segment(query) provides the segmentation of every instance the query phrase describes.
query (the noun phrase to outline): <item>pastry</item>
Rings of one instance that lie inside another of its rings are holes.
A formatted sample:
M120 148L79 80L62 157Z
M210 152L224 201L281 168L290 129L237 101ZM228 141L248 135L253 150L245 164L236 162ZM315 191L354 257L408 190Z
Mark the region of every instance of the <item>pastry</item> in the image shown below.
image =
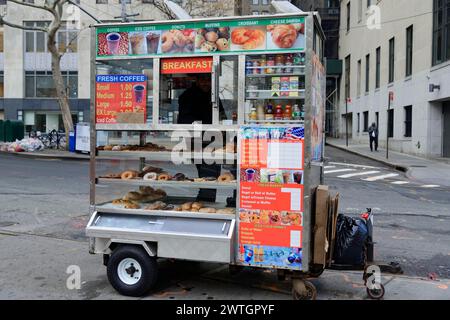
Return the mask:
M193 208L189 211L192 212L199 212L199 209L195 208Z
M132 170L128 170L121 173L121 179L127 180L137 178L139 173L136 171Z
M122 199L126 201L129 200L141 200L143 196L141 193L133 191L129 192L122 198Z
M159 210L163 209L166 205L165 203L161 201L159 201L152 203L153 204L146 206L148 207L143 208L146 210Z
M263 31L259 30L253 30L253 32L252 32L249 40L245 42L242 46L243 49L248 50L254 49L259 47L264 44L265 40L265 34Z
M111 151L113 148L113 146L109 145L107 145L103 147L103 150L107 151Z
M163 196L156 194L152 194L148 195L143 195L139 200L146 203L162 199L163 197Z
M167 195L167 194L164 190L160 189L158 189L154 191L154 194L159 195L162 197L168 196Z
M127 209L139 209L140 207L141 206L137 204L132 202L129 202L125 204L124 208Z
M116 199L112 201L112 204L117 204L115 205L122 204L125 202L122 198L120 199Z
M219 37L219 36L216 32L212 31L210 31L205 34L205 37L208 42L212 42L213 43L217 41Z
M215 208L205 207L206 208L201 208L200 207L199 212L206 213L216 213L216 209Z
M151 166L145 166L142 171L143 173L154 172L158 173L162 172L162 169L160 168L155 167Z
M98 177L100 178L115 179L121 179L121 174L108 174L104 175Z
M271 213L269 217L270 219L270 223L273 224L280 224L281 220L281 218L279 214L279 213L274 211L274 212Z
M182 207L179 206L175 206L173 210L174 211L182 211Z
M190 211L192 207L193 202L192 204L192 202L188 202L183 204L182 205L181 207L182 211Z
M222 208L224 209L220 209L216 210L216 213L229 214L235 214L236 212L235 208Z
M223 51L225 51L229 49L229 42L228 40L224 38L221 38L217 40L216 43L218 50Z
M144 195L148 195L153 194L155 190L152 187L148 186L140 186L139 188L139 192Z
M193 202L191 208L194 209L198 209L198 210L202 208L203 207L203 203L201 202Z
M157 180L158 178L158 174L154 172L148 172L150 173L146 173L143 177L143 180Z
M294 25L290 24L286 24L288 25L279 25L275 26L271 32L273 42L280 48L291 48L294 44L297 38L298 33Z
M112 146L112 151L122 151L122 147L120 146L114 146L113 148Z
M186 176L182 173L178 173L174 175L171 180L180 181L182 181L186 179Z
M220 175L217 180L219 181L218 182L224 183L231 182L233 179L234 181L234 176L230 173L227 173Z
M163 173L158 175L158 180L161 181L167 181L171 179L170 175L166 173Z

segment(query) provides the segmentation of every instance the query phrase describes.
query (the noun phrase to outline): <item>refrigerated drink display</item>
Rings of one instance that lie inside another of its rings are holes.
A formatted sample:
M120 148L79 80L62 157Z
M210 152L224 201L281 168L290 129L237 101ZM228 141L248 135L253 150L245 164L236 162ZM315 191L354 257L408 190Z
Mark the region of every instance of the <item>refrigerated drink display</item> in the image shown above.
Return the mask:
M258 120L267 123L269 119L272 124L292 122L300 120L300 109L298 112L298 118L294 117L293 105L303 105L305 102L305 76L304 53L291 53L281 54L274 54L252 55L246 57L246 77L245 86L246 90L245 97L246 100L253 100L251 105L255 106L257 110ZM267 107L263 115L261 110L257 108L260 105L266 105L273 103L272 114L269 114L267 119ZM275 106L282 105L282 113L280 117L277 116ZM248 113L247 121L256 121L250 118ZM286 111L285 106L289 106Z

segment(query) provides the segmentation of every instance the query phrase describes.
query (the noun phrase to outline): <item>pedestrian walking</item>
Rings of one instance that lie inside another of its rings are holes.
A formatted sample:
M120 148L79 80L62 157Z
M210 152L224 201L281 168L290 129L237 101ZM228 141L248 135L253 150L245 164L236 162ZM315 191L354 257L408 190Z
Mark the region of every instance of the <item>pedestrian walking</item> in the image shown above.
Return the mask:
M378 129L375 123L372 123L368 130L369 134L370 142L370 148L372 153L373 151L373 142L375 145L375 150L377 153L378 145Z

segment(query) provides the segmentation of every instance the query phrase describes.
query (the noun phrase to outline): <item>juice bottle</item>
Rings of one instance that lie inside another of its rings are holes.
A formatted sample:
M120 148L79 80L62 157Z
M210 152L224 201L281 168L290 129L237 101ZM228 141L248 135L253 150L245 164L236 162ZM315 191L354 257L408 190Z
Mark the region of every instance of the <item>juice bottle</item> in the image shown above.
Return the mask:
M283 110L281 105L277 105L276 107L274 119L277 120L283 120Z
M249 115L250 120L258 120L257 111L255 107L253 107L251 108L250 117Z
M265 120L274 120L273 107L271 104L268 104L266 110L265 116Z
M268 74L270 74L275 73L275 69L273 68L275 65L275 59L273 55L269 55L267 58L266 64L267 68L265 69L265 73Z
M285 108L285 110L283 116L283 120L292 120L292 109L290 105L286 105Z
M257 120L264 120L265 118L265 109L263 105L262 104L258 104L256 108L257 116Z

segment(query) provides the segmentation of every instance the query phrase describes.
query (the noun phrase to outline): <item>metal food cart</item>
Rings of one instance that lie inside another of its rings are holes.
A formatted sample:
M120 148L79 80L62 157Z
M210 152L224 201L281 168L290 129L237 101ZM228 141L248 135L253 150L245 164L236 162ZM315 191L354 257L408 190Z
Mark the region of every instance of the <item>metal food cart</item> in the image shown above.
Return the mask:
M242 266L277 269L282 274L292 274L294 298L315 298L316 290L312 284L304 280L311 272L313 206L312 196L322 177L325 76L323 56L323 34L317 13L303 13L250 17L233 17L179 21L98 24L92 27L91 91L96 95L91 101L90 219L85 231L90 240L89 253L103 254L109 281L121 294L139 296L148 291L157 279L157 258L166 258L225 263L238 268ZM199 90L206 81L208 106ZM203 135L203 140L197 144L195 139Z

